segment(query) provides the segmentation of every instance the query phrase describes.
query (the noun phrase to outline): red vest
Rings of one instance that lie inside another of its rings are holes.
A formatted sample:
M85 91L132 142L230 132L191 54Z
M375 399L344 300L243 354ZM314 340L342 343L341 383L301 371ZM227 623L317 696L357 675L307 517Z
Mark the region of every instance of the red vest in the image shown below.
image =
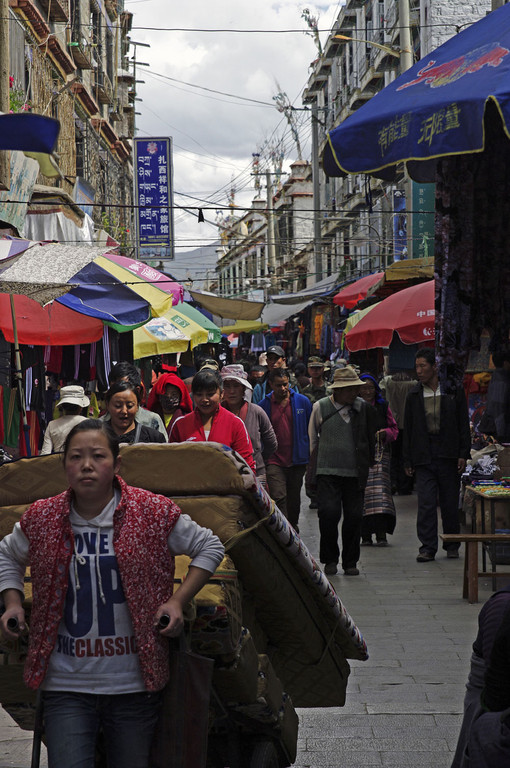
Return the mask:
M169 599L173 592L174 560L168 550L167 539L180 514L180 509L169 499L142 489L130 487L117 475L116 480L121 490L121 499L114 513L114 548L124 591L132 619L143 680L148 691L156 691L164 687L168 679L168 642L153 625L157 608ZM51 498L34 502L21 518L21 527L29 541L29 553L33 590L29 645L24 674L25 683L34 690L40 686L46 673L49 659L55 644L68 586L68 573L74 546L74 537L69 518L71 494L70 490Z

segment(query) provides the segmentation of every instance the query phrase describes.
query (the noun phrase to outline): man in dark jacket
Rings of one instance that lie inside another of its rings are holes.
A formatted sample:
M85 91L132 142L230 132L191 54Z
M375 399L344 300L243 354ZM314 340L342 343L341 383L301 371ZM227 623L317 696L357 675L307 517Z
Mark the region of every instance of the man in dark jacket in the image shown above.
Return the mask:
M326 565L324 570L327 575L336 575L340 552L338 544L338 526L343 513L342 534L342 567L346 575L359 575L357 564L359 559L364 490L367 482L369 469L374 462L375 454L375 435L377 427L377 417L375 409L358 396L359 388L363 383L351 365L335 371L331 387L332 395L316 402L313 407L309 430L311 450L318 444L317 459L317 496L320 536L320 561Z
M278 448L266 462L266 473L269 492L274 501L293 526L298 531L301 487L309 458L308 424L312 407L308 398L289 389L289 372L284 368L275 368L269 372L268 382L272 389L272 393L264 398L259 404L269 417L278 441Z
M416 353L415 364L418 383L407 395L405 409L405 426L403 452L406 472L410 477L415 473L418 499L417 532L420 544L417 562L434 561L438 546L437 501L439 499L443 529L443 533L459 533L460 527L458 510L459 476L464 471L471 447L470 428L466 399L462 388L452 395L440 391L434 352L431 348L422 348ZM459 543L444 545L448 558L458 558Z

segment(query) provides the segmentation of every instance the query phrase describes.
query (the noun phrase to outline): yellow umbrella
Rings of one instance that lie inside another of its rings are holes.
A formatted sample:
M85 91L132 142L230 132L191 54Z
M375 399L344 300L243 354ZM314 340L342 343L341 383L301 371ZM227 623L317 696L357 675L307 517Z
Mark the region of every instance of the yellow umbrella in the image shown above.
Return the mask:
M377 302L361 310L356 310L351 313L347 319L345 328L342 336L341 347L343 350L345 347L345 337L348 332L365 316L380 302Z
M182 294L182 287L169 279L162 273L149 267L142 262L132 260L122 256L114 255L110 258L104 254L93 261L107 272L119 280L144 299L150 304L152 317L160 317L170 310L173 303L179 300L178 296ZM161 278L161 284L157 283Z
M191 345L192 349L199 344L208 343L208 330L203 328L194 321L180 312L178 307L174 307L159 318L155 318L133 332L133 353L135 359L162 354L185 352Z
M348 333L354 326L376 306L378 302L370 306L361 310L357 310L350 314L346 322L344 333Z

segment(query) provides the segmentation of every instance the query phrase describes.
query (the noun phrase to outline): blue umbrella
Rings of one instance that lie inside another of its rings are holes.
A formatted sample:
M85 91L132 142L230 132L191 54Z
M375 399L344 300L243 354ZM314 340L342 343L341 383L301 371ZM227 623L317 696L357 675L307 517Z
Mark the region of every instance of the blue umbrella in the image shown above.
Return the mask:
M60 303L82 314L98 318L109 324L131 327L140 325L149 321L152 317L149 303L92 261L70 278L69 282L78 286L55 300ZM119 331L129 329L118 327Z
M340 176L349 173L370 173L388 180L394 177L396 163L406 161L409 175L417 181L434 181L436 158L449 155L484 151L484 115L487 103L491 101L496 104L507 134L510 135L510 5L504 5L458 34L414 65L328 134L328 141L323 156L324 171L331 176Z

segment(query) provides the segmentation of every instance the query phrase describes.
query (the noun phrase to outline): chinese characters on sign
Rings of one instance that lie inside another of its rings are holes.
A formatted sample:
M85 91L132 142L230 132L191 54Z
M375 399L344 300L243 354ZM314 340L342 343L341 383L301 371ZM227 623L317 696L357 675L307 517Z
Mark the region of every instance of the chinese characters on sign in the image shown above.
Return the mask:
M435 205L435 184L431 183L419 183L412 181L412 254L411 258L421 258L428 259L432 264L434 259L434 233L435 219L434 215Z
M410 123L412 118L412 113L409 112L401 115L397 115L390 123L382 127L378 135L378 141L380 148L382 158L388 149L394 142L399 140L408 136Z
M173 258L172 170L171 138L161 138L141 139L137 138L134 141L135 191L135 203L137 207L137 226L139 257L144 259Z
M446 107L435 112L426 119L422 121L420 138L418 140L418 144L425 142L430 146L436 134L444 133L445 131L461 127L460 126L459 118L461 109L455 102Z

